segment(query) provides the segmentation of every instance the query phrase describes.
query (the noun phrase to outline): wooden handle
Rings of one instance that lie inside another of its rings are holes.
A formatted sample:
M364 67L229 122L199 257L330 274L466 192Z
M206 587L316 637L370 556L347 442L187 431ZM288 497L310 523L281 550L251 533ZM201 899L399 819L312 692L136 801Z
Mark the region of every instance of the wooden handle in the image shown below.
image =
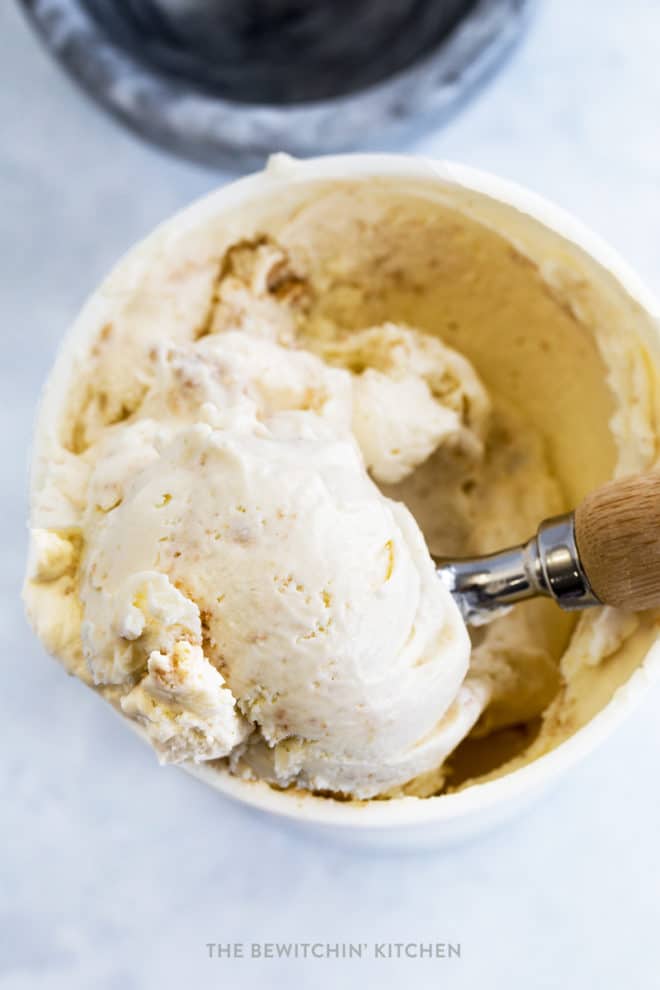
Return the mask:
M575 536L582 566L594 592L603 603L623 608L638 610L660 606L660 473L649 473L612 482L587 496L575 511Z

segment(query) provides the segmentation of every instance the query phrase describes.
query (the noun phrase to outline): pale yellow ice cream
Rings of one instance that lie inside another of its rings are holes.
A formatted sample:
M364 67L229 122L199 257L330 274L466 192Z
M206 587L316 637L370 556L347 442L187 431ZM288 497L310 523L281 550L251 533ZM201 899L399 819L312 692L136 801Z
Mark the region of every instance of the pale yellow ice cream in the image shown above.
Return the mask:
M413 195L336 185L314 189L303 199L159 235L112 276L83 315L78 336L65 350L46 395L33 472L32 544L25 594L29 615L46 647L140 727L166 762L209 762L220 771L359 798L408 793L424 796L484 773L501 772L548 749L598 710L654 633L654 622L602 609L575 621L544 600L525 604L469 637L455 605L436 576L431 556L487 552L528 537L541 519L559 512L612 471L619 442L623 471L644 467L654 458L654 402L646 359L632 349L623 363L613 339L591 333L587 303L576 289L559 266L543 273L503 239L458 210L418 203ZM547 364L562 392L548 417ZM592 682L609 656L608 677ZM629 375L636 402L624 401Z
M121 710L140 720L164 758L203 760L243 753L240 743L267 745L272 779L370 796L439 765L479 717L483 692L465 685L470 643L457 610L438 578L418 527L404 505L386 499L368 476L352 424L390 475L402 456L391 452L402 431L382 429L371 439L372 405L350 373L330 368L308 352L288 349L242 330L209 335L186 348L162 346L156 357L154 379L139 409L128 421L108 427L84 455L90 469L82 528L85 552L80 571L83 651L94 683L121 686ZM466 434L477 451L481 441L451 408L440 405L421 378L408 373L403 382L419 384L407 417L408 430L424 437L417 460L441 442L459 443ZM483 406L486 398L472 371L465 367L466 386ZM433 341L439 375L448 352ZM397 388L395 380L383 377L383 388ZM407 449L406 472L416 460ZM423 418L415 431L416 408Z
M186 345L165 340L149 351L140 406L120 422L97 425L77 457L78 507L70 500L66 514L84 548L77 573L82 653L93 684L113 690L123 713L139 722L165 761L202 761L225 757L282 785L290 783L370 797L439 767L477 720L489 695L486 683L466 678L471 643L457 609L437 575L420 530L403 503L385 498L371 478L400 482L440 446L473 463L482 458L490 403L471 365L436 340L405 327L386 325L322 346L335 367L308 351L276 343L278 322L275 316L263 325L216 331ZM38 584L51 583L72 566L73 546L55 531L35 530L35 576ZM253 284L264 251L256 246L244 276ZM283 253L270 247L265 258L278 265ZM259 290L243 294L248 311Z

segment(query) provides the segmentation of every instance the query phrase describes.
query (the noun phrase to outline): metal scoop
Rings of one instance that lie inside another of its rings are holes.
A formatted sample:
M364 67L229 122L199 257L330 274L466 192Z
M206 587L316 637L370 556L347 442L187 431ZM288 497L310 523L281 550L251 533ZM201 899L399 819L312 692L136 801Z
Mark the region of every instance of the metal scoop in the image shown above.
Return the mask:
M609 483L586 498L575 511L543 521L529 542L485 556L453 561L435 557L439 576L452 594L466 623L477 625L490 621L517 602L541 595L553 598L562 609L572 610L607 604L635 611L660 606L660 473L652 473Z

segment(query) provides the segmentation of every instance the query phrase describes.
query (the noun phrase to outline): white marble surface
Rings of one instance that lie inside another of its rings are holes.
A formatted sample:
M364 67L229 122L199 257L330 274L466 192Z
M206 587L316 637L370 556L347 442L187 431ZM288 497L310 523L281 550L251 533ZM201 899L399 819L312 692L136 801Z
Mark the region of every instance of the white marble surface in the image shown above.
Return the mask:
M0 369L1 621L4 673L0 697L2 732L3 847L0 856L0 989L166 990L181 984L197 988L271 986L399 986L405 981L457 990L483 984L516 988L655 987L660 959L660 689L656 689L636 718L529 813L503 829L442 854L382 857L323 845L226 802L177 770L158 770L151 754L95 698L48 659L27 629L17 598L25 544L25 473L34 403L62 332L91 288L122 251L163 217L226 178L168 158L119 129L80 95L40 49L12 2L0 4L0 252L3 359ZM529 37L502 74L449 127L418 142L414 150L463 160L515 178L571 209L614 243L660 291L660 75L657 70L660 6L652 0L545 0ZM211 961L204 943L268 941L461 941L462 959L448 961Z

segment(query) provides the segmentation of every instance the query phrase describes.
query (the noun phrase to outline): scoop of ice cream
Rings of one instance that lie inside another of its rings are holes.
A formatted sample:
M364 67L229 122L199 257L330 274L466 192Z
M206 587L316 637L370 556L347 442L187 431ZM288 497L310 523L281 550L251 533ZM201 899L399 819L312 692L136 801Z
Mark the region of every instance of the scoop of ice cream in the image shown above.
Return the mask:
M87 660L97 683L131 685L121 704L126 713L140 719L159 749L171 759L227 756L249 732L270 752L272 779L369 796L440 763L479 714L474 704L447 715L468 669L469 639L455 606L439 582L420 531L405 506L384 498L366 473L361 453L350 431L352 395L350 377L304 352L287 353L272 343L230 333L185 352L178 348L161 355L161 373L136 422L116 426L100 445L90 477L80 592L84 615L82 634ZM184 647L189 651L187 666L176 660Z
M446 406L412 367L406 371L404 389L419 389L426 401L409 407L404 426L391 414L381 423L382 389L400 387L391 367L371 391L345 360L333 367L308 351L282 347L260 335L228 331L185 345L163 345L151 354L151 382L137 413L107 428L81 455L87 470L85 507L80 522L84 551L79 570L80 638L93 683L117 692L123 713L139 721L164 759L176 761L231 757L233 766L283 784L295 783L370 797L438 766L477 720L486 698L478 685L464 684L471 646L457 608L439 580L418 525L404 506L385 497L370 478L364 464L407 473L444 439L477 434L456 409ZM45 535L34 573L48 580L70 565L65 538ZM375 349L395 330L369 330ZM425 432L431 415L431 439L414 444L415 429ZM410 347L413 332L400 331Z

